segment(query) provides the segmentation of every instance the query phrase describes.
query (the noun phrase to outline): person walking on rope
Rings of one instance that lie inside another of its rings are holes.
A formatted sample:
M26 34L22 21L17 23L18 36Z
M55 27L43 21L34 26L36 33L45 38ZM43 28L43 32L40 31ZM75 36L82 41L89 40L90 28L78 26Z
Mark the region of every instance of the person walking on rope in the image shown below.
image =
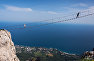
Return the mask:
M79 13L78 11L76 18L79 18L80 11Z

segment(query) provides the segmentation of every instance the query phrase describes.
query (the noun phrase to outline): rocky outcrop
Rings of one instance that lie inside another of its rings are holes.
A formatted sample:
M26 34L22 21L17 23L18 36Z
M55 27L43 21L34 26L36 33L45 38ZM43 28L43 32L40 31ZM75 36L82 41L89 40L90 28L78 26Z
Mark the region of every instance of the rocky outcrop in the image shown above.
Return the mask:
M6 30L0 30L0 61L19 61L19 60L16 55L16 52L14 44L12 41L10 32L9 32Z

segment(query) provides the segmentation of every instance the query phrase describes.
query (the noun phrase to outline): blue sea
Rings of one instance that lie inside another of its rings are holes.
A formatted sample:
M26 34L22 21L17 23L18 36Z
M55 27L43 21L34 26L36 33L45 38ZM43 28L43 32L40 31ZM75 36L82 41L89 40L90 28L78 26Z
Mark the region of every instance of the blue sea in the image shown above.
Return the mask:
M0 26L2 30L3 28L6 29L11 32L12 38L13 41L15 45L21 45L35 47L41 47L52 48L56 48L60 50L65 52L77 54L81 54L86 51L88 50L92 50L94 47L94 25L78 24L64 24L62 23L47 25L39 27L32 28L18 29L17 29L14 27L4 27L7 26L11 26L23 24L25 23L14 23L6 22L2 22L1 21ZM32 26L32 24L31 24L27 26ZM16 29L10 29L13 28L14 28ZM35 24L34 22L33 26ZM21 27L23 27L22 25ZM20 28L19 26L18 28Z

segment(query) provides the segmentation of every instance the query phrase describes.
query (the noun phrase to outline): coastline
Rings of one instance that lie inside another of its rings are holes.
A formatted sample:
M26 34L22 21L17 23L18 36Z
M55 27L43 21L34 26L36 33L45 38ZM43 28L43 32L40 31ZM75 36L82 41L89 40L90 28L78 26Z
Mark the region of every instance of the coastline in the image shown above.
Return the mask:
M75 55L79 55L81 54L69 53L58 48L54 48L50 47L51 48L43 47L37 47L31 46L19 45L15 45L15 48L17 46L21 47L25 47L36 48L43 48L50 49L54 49L65 53L66 54Z
M50 48L37 47L33 47L25 46L16 45L15 48L16 46L16 53L19 59L23 61L25 61L30 60L34 58L35 59L39 58L39 59L44 61L49 60L47 61L51 60L49 61L54 61L55 58L55 61L61 61L66 60L75 61L79 61L80 60L80 56L75 54L65 53L67 52L59 51L58 49Z

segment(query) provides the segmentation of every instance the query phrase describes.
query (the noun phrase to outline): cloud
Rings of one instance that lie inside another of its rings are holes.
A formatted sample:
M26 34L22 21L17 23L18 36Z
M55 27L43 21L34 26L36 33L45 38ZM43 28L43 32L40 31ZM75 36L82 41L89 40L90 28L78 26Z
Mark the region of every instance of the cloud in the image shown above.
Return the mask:
M85 7L89 6L87 4L81 3L80 2L79 6Z
M40 11L41 13L50 14L61 14L53 11L52 11Z
M0 9L1 9L0 12L1 10L0 14L0 18L1 20L10 21L18 21L19 23L19 21L34 22L35 20L35 22L43 20L48 19L56 18L66 16L70 16L68 18L72 17L71 16L71 14L75 14L80 11L82 11L85 9L81 8L77 8L68 6L70 7L63 7L63 8L62 12L52 11L53 10L49 11L44 11L34 10L33 12L32 11L32 9L30 8L23 8L15 6L4 5L5 9L1 8ZM86 17L88 18L84 17L86 18L76 19L79 21L74 20L71 22L68 21L68 23L72 23L77 22L79 24L83 23L81 22L86 22L88 24L94 24L94 20L93 22L94 16L89 16L91 17ZM90 7L85 8L86 10L90 9L94 9L94 6L90 6ZM53 20L56 21L67 19L66 17L63 18L58 20L58 19ZM85 5L80 3L79 5L81 6L85 6ZM33 13L31 13L28 12L32 12Z
M58 14L58 13L51 11L46 12L49 14Z
M11 6L5 5L6 10L15 11L20 11L27 12L31 12L33 10L30 8L24 8L13 6Z
M65 7L63 8L67 11L66 14L68 11L68 15L69 13L73 14L73 15L69 17L69 18L74 17L76 17L76 13L79 12L80 12L80 16L86 15L89 14L94 13L94 6L87 6L87 8L79 8L69 7ZM94 15L90 16L89 16L77 19L78 20L66 21L64 22L67 23L72 23L75 24L73 23L80 24L94 24L93 18L94 20ZM81 5L82 7L82 4ZM83 6L84 6L84 5L83 4ZM68 18L67 18L67 19L68 19Z
M92 7L89 7L89 9L94 9L94 6L90 6Z
M70 7L88 7L88 5L84 3L80 3L76 4L74 4Z
M94 13L94 6L91 6L89 7L86 9L81 11L83 12L84 11L86 11L87 15L89 13Z
M64 7L64 10L68 11L65 13L75 13L83 10L84 9L74 8L68 7Z
M64 10L68 12L65 13L75 13L80 11L84 11L85 10L90 9L89 5L84 3L76 3L78 4L73 4L68 7L63 7Z

